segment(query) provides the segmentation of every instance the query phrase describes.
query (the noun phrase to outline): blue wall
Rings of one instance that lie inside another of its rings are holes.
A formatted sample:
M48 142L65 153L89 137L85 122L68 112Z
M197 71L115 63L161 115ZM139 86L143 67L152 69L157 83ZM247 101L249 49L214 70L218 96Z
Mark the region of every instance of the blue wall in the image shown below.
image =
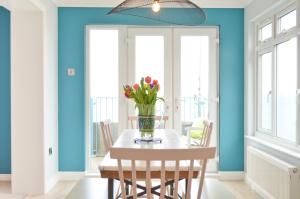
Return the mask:
M11 137L10 106L10 12L6 9L0 6L0 174L9 174L11 171Z
M59 8L59 96L59 171L85 171L85 110L84 99L85 93L84 89L85 57L85 25L92 24L113 24L136 25L161 25L145 19L126 16L104 16L110 10L106 8ZM225 171L242 171L244 168L244 146L243 135L244 121L243 117L244 77L244 9L205 9L208 16L206 25L216 25L220 26L220 119L220 170ZM182 17L181 13L183 9L166 10L168 15L172 14L176 18ZM69 78L66 73L68 67L74 67L77 72L75 77Z

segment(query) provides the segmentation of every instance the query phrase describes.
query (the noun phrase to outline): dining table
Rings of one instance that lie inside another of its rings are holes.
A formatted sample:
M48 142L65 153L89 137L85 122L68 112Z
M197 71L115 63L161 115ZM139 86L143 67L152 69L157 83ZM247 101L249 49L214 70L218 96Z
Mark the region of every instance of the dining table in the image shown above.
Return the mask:
M115 148L121 148L144 149L158 149L158 157L159 155L159 149L187 149L191 147L182 136L179 132L173 129L156 129L154 133L154 138L152 142L140 141L140 133L138 129L127 129L122 131L116 141L112 147ZM108 199L114 199L114 180L118 180L119 176L119 171L118 167L117 160L110 157L110 153L108 152L100 163L99 168L101 178L106 178L108 181ZM180 161L179 168L179 179L183 180L188 178L189 166L189 161ZM146 166L144 162L139 162L137 165L136 177L141 180L145 179L146 173ZM174 179L174 175L175 167L173 162L168 162L170 163L166 163L166 171L165 175L166 179ZM126 160L122 163L124 168L123 170L125 179L131 179L132 175L131 168L131 162ZM151 179L160 179L160 165L155 163L151 165ZM195 162L193 173L193 178L197 178L201 168L199 163ZM170 181L166 181L166 186L172 187L172 180L168 180ZM156 187L159 189L159 186ZM128 181L130 185L130 181Z

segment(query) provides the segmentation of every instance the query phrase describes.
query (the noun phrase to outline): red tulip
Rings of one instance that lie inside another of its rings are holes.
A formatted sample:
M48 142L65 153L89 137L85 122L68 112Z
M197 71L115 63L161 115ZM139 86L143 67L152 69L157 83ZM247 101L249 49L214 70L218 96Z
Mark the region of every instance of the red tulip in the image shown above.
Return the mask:
M139 84L135 83L133 86L134 89L137 90L138 90L139 86Z
M128 85L124 85L123 88L125 92L128 91L132 90L130 89L132 88Z
M131 96L131 91L130 90L126 90L125 93L124 93L127 98L130 98Z
M158 84L158 80L153 80L153 85L157 85Z
M149 84L151 83L151 78L152 77L148 76L146 77L145 78L145 82Z

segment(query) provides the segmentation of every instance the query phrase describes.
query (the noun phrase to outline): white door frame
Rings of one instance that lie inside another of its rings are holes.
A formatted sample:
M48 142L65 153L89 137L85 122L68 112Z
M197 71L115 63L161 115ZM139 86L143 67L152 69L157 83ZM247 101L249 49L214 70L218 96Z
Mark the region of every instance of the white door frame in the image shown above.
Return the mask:
M181 131L180 121L181 107L180 109L181 95L181 88L180 84L181 80L181 53L180 51L181 47L180 36L209 36L209 51L210 49L209 58L209 95L208 104L209 112L208 118L214 122L214 126L211 139L212 140L211 144L216 145L217 148L219 148L219 92L219 27L199 27L197 28L174 28L174 35L173 39L174 47L173 49L174 53L174 71L173 82L174 104L173 111L174 128ZM217 163L212 167L218 167ZM216 159L218 162L218 155Z
M90 39L89 34L90 30L94 30L98 29L103 30L117 30L119 31L118 35L119 39L119 68L118 73L120 89L119 90L119 129L127 129L127 122L126 118L127 110L127 104L123 96L123 92L121 88L122 83L127 81L128 72L127 68L127 64L126 48L123 47L127 45L126 44L127 31L126 27L120 26L113 26L91 25L87 25L85 29L85 87L85 136L86 142L85 140L86 145L85 150L86 157L85 158L85 168L86 172L94 173L96 171L89 170L91 169L89 164L90 150L91 146L90 139L90 118L90 65L89 60L90 52L89 43Z
M173 105L172 98L173 100L172 93L172 89L167 89L172 87L172 51L169 50L172 49L172 30L169 28L156 28L142 27L140 28L128 28L128 36L127 40L128 46L128 71L130 71L128 74L128 83L132 84L136 82L135 73L135 36L164 36L164 85L165 111L165 115L172 115L172 103ZM166 123L166 128L173 128L172 120L171 120ZM134 115L134 108L128 108L128 115Z

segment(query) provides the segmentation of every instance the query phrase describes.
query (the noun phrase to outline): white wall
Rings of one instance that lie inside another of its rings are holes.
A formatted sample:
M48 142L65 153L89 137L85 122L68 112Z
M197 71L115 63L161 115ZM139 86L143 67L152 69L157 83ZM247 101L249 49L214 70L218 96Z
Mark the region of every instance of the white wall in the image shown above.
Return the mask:
M254 115L255 106L254 85L255 81L254 77L255 71L254 72L255 64L255 36L254 21L262 17L279 5L288 4L294 0L253 0L245 9L245 15L244 19L245 29L245 36L244 34L245 42L245 103L245 136L249 136L254 135L255 130ZM251 145L261 149L279 158L292 163L293 164L299 164L300 160L293 157L291 157L287 154L280 152L249 139L245 138L245 147ZM299 3L300 5L300 0L297 0ZM245 160L245 166L246 164L246 159ZM246 153L244 157L246 158Z
M58 99L58 39L57 37L58 33L58 29L57 8L52 3L48 3L47 7L47 11L45 15L44 22L44 59L45 57L44 64L44 127L45 135L44 140L45 144L44 151L45 149L46 183L46 193L55 184L57 179L58 165ZM51 146L53 152L51 156L49 156L49 149Z
M10 0L0 0L0 5L4 7L9 10L10 8Z
M12 192L17 193L38 194L46 192L54 186L57 181L58 163L58 87L57 60L57 9L51 0L11 0L12 30L12 100ZM53 150L52 156L49 153L50 146Z
M34 11L25 11L11 12L12 41L11 87L11 113L12 129L11 133L12 149L12 190L16 193L27 193L34 194L43 192L44 188L43 178L44 180L43 141L44 137L43 96L43 56L42 13L38 10Z
M43 73L44 77L44 150L45 172L45 186L46 192L50 190L57 181L58 179L57 173L58 171L58 66L57 68L58 62L57 58L58 54L57 50L58 40L57 36L58 34L58 27L57 8L51 0L32 0L43 12L43 30L44 42L43 40L44 48L44 69ZM49 154L49 148L52 148L52 155Z

